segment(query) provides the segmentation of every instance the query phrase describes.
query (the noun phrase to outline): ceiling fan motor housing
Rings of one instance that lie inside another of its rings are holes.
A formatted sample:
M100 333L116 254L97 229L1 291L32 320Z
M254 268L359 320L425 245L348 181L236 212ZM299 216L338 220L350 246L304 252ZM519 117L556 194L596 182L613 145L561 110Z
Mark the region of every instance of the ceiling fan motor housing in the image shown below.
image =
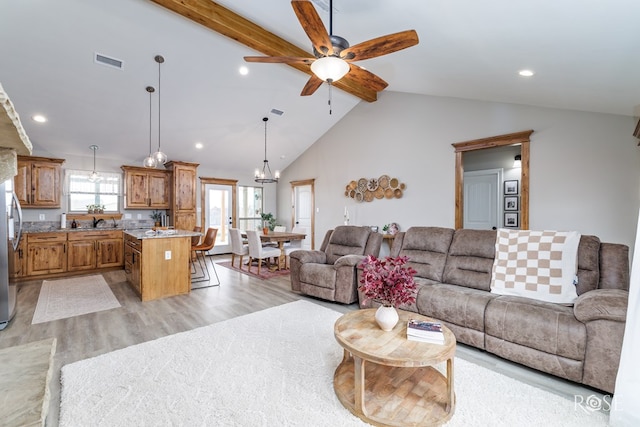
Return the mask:
M339 36L334 35L330 35L330 38L334 52L334 56L340 56L341 51L350 47L350 46L347 40ZM316 58L320 58L326 56L326 54L318 51L313 46L313 53Z

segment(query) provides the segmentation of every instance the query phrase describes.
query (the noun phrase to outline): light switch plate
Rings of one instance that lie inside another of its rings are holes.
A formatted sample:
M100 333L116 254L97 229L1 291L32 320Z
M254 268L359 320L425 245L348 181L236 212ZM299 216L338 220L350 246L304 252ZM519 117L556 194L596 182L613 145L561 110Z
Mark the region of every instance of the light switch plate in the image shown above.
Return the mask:
M45 214L39 214L39 220L43 221L44 219L45 221Z

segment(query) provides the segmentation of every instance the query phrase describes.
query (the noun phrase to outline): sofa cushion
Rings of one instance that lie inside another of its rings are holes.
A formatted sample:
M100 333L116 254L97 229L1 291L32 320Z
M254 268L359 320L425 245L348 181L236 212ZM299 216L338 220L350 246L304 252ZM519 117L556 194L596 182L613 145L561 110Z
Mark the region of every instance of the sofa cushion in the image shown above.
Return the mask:
M485 333L491 336L550 354L580 361L584 359L587 338L585 325L577 320L574 316L572 307L514 296L502 296L490 300L485 313Z
M457 229L454 234L449 250L443 277L443 282L466 287L489 291L491 282L491 275L495 253L496 230L483 230Z
M417 271L416 276L437 281L442 281L443 274L448 252L454 232L454 229L435 227L411 227L404 233L403 244L399 254L401 256L405 256L409 258L408 266Z
M339 226L333 231L326 249L327 258L326 262L333 265L337 259L344 255L364 255L366 245L371 231L369 227L347 226Z
M600 253L600 239L595 236L582 235L580 239L580 243L578 247L578 282L576 286L577 296L581 295L589 291L597 289L600 276L600 267L599 263Z
M577 298L576 286L577 270L577 255L580 238L580 234L575 232L541 231L499 229L495 245L496 252L491 283L491 291L498 294L520 296L543 301L565 304L572 304Z
M475 289L446 284L422 285L418 293L416 304L420 314L442 320L462 327L476 330L481 332L485 331L485 309L489 302L497 296L488 292Z
M335 289L336 280L336 270L333 265L309 263L311 264L303 264L300 268L299 278L301 282L325 288Z

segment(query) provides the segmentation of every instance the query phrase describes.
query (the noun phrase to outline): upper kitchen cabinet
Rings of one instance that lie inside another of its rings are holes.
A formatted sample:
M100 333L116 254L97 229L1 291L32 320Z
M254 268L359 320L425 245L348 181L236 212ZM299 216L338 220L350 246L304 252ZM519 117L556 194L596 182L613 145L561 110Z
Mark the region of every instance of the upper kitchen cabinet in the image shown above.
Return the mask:
M171 223L177 229L192 230L196 223L196 219L197 197L196 190L197 168L200 164L174 161L169 161L164 166L171 172L172 182L171 202L170 211Z
M61 167L64 162L64 159L59 159L28 156L18 156L17 167L17 174L14 179L14 190L23 208L60 208L61 204Z
M124 172L125 192L125 209L168 209L170 206L169 201L170 173L165 170L154 170L132 166L121 166Z

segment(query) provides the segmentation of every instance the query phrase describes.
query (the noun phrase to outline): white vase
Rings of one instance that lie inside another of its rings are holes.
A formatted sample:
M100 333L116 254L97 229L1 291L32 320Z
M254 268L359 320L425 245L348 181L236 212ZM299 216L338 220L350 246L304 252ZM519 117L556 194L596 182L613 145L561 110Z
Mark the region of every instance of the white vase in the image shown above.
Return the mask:
M399 316L395 308L391 306L380 306L377 310L375 314L375 319L378 324L382 330L387 331L391 331L399 321Z

